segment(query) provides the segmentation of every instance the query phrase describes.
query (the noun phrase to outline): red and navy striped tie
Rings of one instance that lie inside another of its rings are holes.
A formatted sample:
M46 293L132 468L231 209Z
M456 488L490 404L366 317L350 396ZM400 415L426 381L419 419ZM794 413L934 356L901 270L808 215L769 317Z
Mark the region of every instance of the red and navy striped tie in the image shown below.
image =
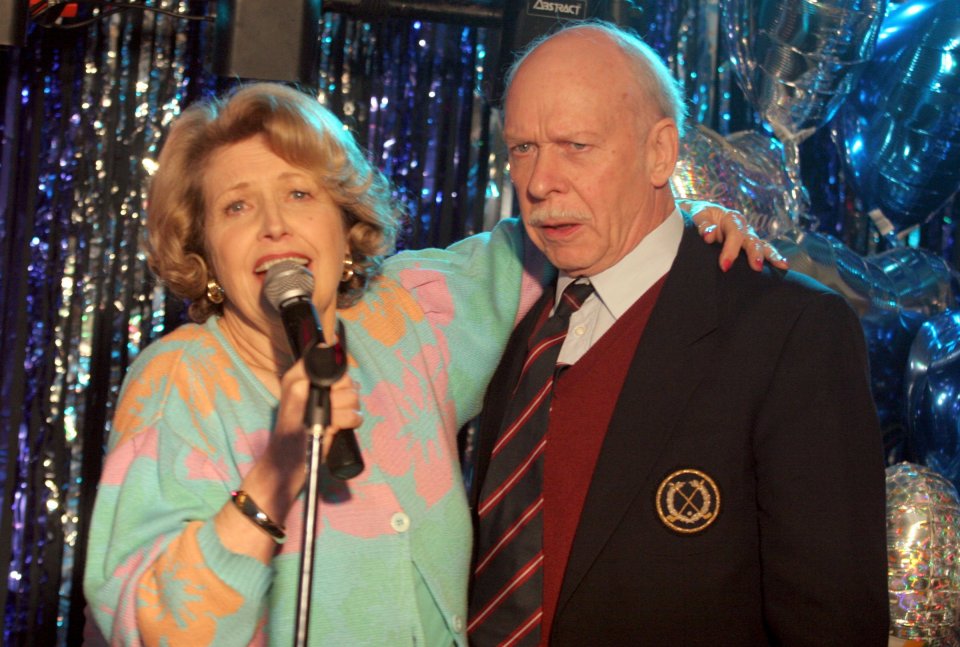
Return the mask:
M543 498L542 493L543 461L552 389L557 370L557 358L567 332L570 315L577 310L594 290L590 283L571 283L564 291L554 313L530 340L527 356L512 398L507 408L500 434L493 448L478 506L479 523L477 560L470 609L469 638L474 647L525 645L535 645L539 642L543 581L542 516Z

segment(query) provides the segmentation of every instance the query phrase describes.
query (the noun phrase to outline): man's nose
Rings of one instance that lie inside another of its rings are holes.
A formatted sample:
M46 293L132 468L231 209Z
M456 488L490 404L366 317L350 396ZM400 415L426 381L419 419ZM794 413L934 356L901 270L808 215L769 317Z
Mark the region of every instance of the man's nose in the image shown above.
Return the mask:
M533 162L527 190L532 199L544 200L554 193L563 192L567 185L567 179L557 152L545 146L539 150Z

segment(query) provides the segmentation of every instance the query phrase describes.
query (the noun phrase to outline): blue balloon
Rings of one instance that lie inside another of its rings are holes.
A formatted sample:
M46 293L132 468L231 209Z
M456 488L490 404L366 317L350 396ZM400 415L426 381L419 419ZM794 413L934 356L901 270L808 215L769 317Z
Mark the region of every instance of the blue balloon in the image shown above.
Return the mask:
M912 0L912 1L890 6L887 16L883 19L872 61L877 62L885 61L900 54L911 42L916 36L917 25L923 25L934 19L935 15L934 8L943 0Z
M901 311L908 312L924 320L956 307L956 295L960 292L956 274L944 259L927 250L905 247L897 247L868 257L867 262L877 266L890 281L890 286L895 294Z
M908 446L914 461L919 462L942 474L956 485L960 482L960 312L948 311L923 323L911 347L905 378L908 430Z
M841 107L833 129L834 138L843 151L844 165L860 199L868 209L879 208L899 230L926 221L960 188L960 3L955 0L923 1L904 3L892 10L883 22L875 56L859 81L857 88Z

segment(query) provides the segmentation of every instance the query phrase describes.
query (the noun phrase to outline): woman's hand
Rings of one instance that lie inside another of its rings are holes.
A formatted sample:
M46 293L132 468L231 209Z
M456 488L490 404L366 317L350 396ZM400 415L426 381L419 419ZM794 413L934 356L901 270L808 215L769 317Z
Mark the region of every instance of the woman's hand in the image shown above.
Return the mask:
M290 478L286 485L292 499L297 496L305 480L304 472L309 430L303 425L309 395L310 385L302 359L284 374L281 380L280 404L274 431L265 456L275 465L280 473ZM362 423L359 395L357 386L346 374L330 388L330 403L331 425L325 431L323 444L324 456L328 450L333 437L340 429L354 429Z
M282 524L306 480L306 457L309 431L304 424L304 416L311 386L301 359L282 376L280 402L274 429L265 451L242 481L240 487L277 526ZM228 501L217 517L217 528L223 544L234 552L248 554L268 564L276 549L276 544L266 532L253 527L253 522L242 514L232 502ZM339 430L359 427L362 422L358 386L346 374L332 386L330 392L331 425L325 431L323 448L326 455L333 437Z
M759 271L767 259L775 268L788 269L787 260L768 242L760 238L741 213L709 202L686 200L678 200L678 205L685 211L691 214L692 218L705 242L710 243L723 243L719 261L722 269L726 272L736 259L742 248L751 267Z

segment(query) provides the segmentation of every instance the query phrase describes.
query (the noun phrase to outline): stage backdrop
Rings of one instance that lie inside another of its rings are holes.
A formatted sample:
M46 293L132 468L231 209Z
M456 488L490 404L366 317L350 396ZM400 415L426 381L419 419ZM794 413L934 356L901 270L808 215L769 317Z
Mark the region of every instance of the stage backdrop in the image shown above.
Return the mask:
M143 256L144 191L168 125L185 106L232 84L208 71L214 53L211 22L200 20L211 2L151 0L145 4L158 11L126 10L95 15L83 6L78 16L47 25L31 22L24 47L0 47L0 398L0 563L8 563L7 586L0 589L4 615L2 645L80 645L84 627L84 602L81 589L86 531L115 399L127 366L144 346L184 321L184 307L152 280ZM365 22L326 12L321 24L318 98L341 116L394 184L410 212L400 243L403 248L443 245L489 227L512 208L495 98L490 95L500 44L500 29L406 19ZM634 3L642 18L634 25L669 62L691 98L692 117L712 138L763 128L764 118L740 89L718 0L666 0ZM800 147L802 176L811 202L801 224L808 230L833 235L856 259L875 253L888 243L871 228L829 128L818 128ZM953 265L955 208L952 202L899 237ZM899 410L887 416L887 427L903 430L904 419Z

